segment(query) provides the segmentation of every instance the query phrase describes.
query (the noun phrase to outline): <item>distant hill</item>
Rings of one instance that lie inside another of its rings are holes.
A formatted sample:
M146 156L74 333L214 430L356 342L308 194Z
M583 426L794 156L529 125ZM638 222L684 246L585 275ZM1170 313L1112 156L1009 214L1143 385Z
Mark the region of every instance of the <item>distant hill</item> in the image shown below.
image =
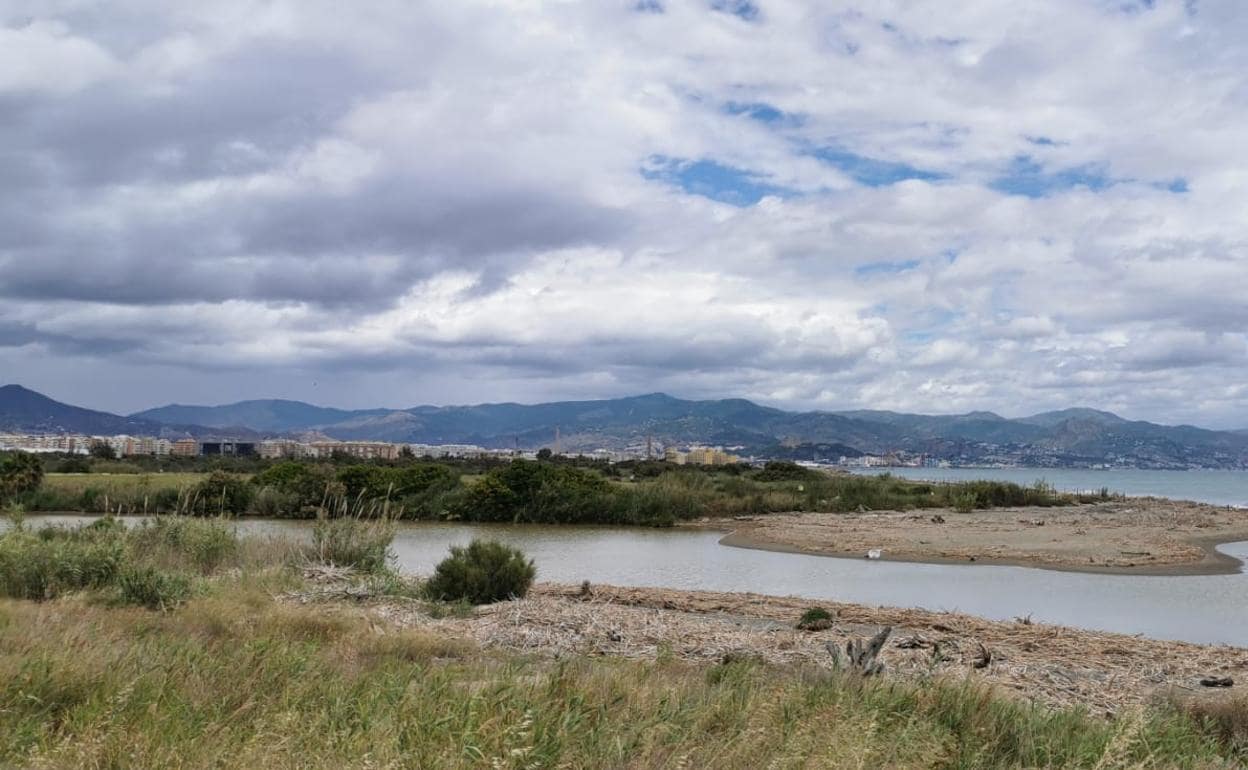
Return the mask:
M215 433L229 435L284 435L314 431L337 439L427 443L468 443L497 448L554 446L556 429L564 452L643 445L651 438L661 445L698 443L735 447L756 456L822 460L903 451L957 464L1011 464L1050 467L1109 465L1155 468L1248 468L1248 432L1212 430L1125 420L1111 413L1089 409L1066 409L1012 420L987 411L950 415L923 415L874 410L835 412L790 412L739 399L690 401L659 393L615 399L525 404L507 403L397 409L340 410L293 401L255 400L220 406L170 405L124 417L64 405L18 386L0 388L0 428L95 433Z
M348 421L360 415L383 415L387 410L371 410L360 412L314 406L303 402L284 400L250 400L223 406L192 406L173 404L132 414L130 418L163 423L200 425L216 428L243 426L256 431L281 433L301 431Z
M91 435L142 435L161 436L210 435L214 431L203 426L170 424L152 420L124 416L68 405L21 386L12 384L0 387L0 431L39 433L71 433ZM239 436L254 435L252 431L243 428Z

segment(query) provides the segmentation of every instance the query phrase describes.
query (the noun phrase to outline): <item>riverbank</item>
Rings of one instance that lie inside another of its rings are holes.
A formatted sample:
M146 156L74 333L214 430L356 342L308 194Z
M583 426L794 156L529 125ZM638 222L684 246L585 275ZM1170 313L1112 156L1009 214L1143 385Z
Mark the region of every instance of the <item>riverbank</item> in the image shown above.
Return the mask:
M1193 575L1234 574L1242 569L1241 561L1215 550L1218 544L1248 540L1248 510L1155 498L1134 498L1057 508L1017 507L962 513L947 508L903 512L887 511L842 514L796 513L699 520L686 526L726 530L723 545L817 555L862 558L871 550L880 549L882 559L937 564L972 563L1035 567L1076 572L1148 575Z
M1083 707L1104 716L1176 697L1218 703L1248 687L1248 648L1170 642L1035 623L1024 617L1011 622L996 622L958 613L877 607L741 593L696 592L665 589L538 584L528 598L480 608L458 616L437 616L419 602L381 598L361 604L346 600L339 586L324 585L285 594L284 601L303 606L319 606L327 612L360 611L380 628L414 629L471 640L478 647L554 657L607 656L646 660L669 658L710 664L742 655L775 665L831 666L827 642L842 648L848 639L872 636L886 625L894 630L881 656L890 674L912 681L967 681L1052 707ZM813 605L825 608L836 616L830 628L812 632L795 629L796 620ZM1229 677L1238 684L1229 690L1201 687L1201 679Z

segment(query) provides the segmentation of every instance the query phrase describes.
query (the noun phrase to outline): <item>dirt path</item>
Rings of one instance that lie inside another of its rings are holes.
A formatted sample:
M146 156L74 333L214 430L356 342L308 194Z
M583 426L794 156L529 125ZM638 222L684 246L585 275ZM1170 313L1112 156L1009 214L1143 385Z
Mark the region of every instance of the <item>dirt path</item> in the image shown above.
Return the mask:
M883 559L935 563L982 563L1030 566L1073 571L1145 574L1226 574L1240 571L1240 562L1213 549L1220 543L1248 540L1248 510L1152 498L1135 499L1055 508L1009 508L960 514L951 510L893 511L842 514L816 513L775 514L737 519L704 519L690 526L729 530L724 545L861 558L871 549L881 549Z

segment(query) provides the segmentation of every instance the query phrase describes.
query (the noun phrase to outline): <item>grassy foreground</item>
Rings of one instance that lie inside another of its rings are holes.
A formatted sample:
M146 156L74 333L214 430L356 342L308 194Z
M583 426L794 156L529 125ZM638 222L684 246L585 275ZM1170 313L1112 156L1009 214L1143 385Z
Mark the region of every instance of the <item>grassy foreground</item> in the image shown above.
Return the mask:
M1110 723L1075 712L1051 712L1006 702L967 685L854 681L824 671L771 669L745 661L700 668L677 662L598 659L549 660L482 653L469 643L410 630L379 633L358 615L276 605L262 584L224 585L173 614L97 607L82 599L39 604L5 601L0 607L0 763L46 767L496 767L509 768L720 767L1231 767L1233 759L1214 737L1178 714L1137 713Z
M10 567L0 594L24 597L29 573L59 569L45 554L96 559L112 543L119 573L142 566L187 582L187 593L166 605L127 601L110 580L62 585L45 600L0 599L0 767L621 768L891 767L910 768L1083 767L1238 767L1247 756L1240 733L1219 722L1198 720L1165 705L1107 720L1074 710L1052 710L1011 701L964 681L862 680L822 669L770 667L745 658L709 667L680 662L662 651L651 661L580 657L564 658L481 649L466 639L388 624L355 603L292 604L275 597L304 583L299 563L354 551L359 542L375 543L375 525L361 522L362 533L338 531L322 545L333 552L223 535L226 523L203 521L159 523L131 534L103 525L66 533L22 532L0 535L0 554Z

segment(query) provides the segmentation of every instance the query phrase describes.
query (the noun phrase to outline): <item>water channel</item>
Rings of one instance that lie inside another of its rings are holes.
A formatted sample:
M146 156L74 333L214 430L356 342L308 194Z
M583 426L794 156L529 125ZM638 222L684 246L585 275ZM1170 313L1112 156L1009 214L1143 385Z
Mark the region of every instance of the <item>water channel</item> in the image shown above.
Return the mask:
M399 567L405 572L428 573L451 545L462 545L481 535L519 546L537 562L540 580L573 583L587 581L620 585L770 594L867 604L958 611L1002 621L1030 614L1035 621L1177 640L1248 646L1248 574L1176 577L1089 574L989 565L936 565L823 557L720 546L721 533L687 530L426 523L402 523L392 547ZM308 534L311 521L241 520L238 525L242 532ZM84 516L29 516L29 525L70 524L91 520ZM1225 544L1221 550L1243 561L1248 560L1248 542Z

